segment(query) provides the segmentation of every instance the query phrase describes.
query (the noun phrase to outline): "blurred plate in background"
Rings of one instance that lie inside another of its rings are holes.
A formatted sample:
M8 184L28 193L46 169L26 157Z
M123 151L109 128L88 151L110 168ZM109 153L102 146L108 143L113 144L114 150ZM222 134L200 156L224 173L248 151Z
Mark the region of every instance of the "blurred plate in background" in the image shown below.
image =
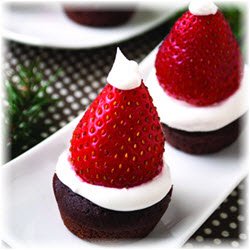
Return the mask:
M4 6L3 15L3 36L8 39L32 45L49 47L75 49L84 48L93 48L111 44L125 40L141 34L162 23L178 10L184 3L162 7L164 8L151 8L148 6L137 6L136 11L132 18L125 24L120 26L108 28L96 28L79 25L70 20L64 13L60 3L54 3L40 3L36 4L28 3L16 4L18 3L7 4Z

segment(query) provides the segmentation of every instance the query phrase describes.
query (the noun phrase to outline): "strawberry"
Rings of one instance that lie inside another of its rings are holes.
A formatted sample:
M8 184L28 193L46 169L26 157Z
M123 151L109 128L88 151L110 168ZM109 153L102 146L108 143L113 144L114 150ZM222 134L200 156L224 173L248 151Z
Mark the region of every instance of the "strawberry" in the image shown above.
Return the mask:
M163 165L164 138L156 109L153 105L152 100L145 85L142 82L139 87L129 90L121 90L116 88L109 84L106 85L100 94L89 107L74 131L71 141L70 154L70 160L76 173L82 180L92 184L118 188L131 187L144 183L150 180L160 173Z
M243 63L239 47L229 25L219 10L215 15L197 16L188 11L179 18L162 44L158 52L155 63L156 73L159 82L163 89L171 96L197 106L206 106L217 103L225 99L231 95L238 89L242 75Z

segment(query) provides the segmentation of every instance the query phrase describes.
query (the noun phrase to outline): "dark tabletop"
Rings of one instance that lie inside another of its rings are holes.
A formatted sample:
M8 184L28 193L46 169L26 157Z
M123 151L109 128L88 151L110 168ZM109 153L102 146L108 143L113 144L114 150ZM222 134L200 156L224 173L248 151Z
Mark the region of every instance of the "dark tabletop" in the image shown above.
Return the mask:
M144 34L130 40L116 44L95 49L82 50L61 50L36 47L20 44L15 42L5 41L4 58L4 74L14 81L18 82L16 71L18 64L28 65L32 61L39 59L41 69L47 78L54 74L60 68L62 73L54 84L49 87L48 91L52 97L59 98L58 102L39 115L43 118L42 123L37 133L37 143L46 138L61 128L73 119L91 103L106 83L106 77L113 63L114 58L117 46L119 46L125 55L130 59L140 62L154 47L160 43L169 30L169 25L165 23ZM225 246L238 247L242 246L247 241L247 234L244 221L246 220L244 212L246 207L245 203L246 199L244 190L248 187L245 179L226 199L196 232L183 247L194 247L203 246L212 247L221 245ZM31 146L28 140L23 146L22 150L26 152Z

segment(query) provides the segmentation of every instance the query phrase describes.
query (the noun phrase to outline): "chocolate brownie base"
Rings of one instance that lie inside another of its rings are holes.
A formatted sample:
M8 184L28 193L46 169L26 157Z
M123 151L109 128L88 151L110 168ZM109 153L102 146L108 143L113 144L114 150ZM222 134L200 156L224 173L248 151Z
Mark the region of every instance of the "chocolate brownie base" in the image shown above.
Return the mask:
M143 238L151 232L161 218L168 207L171 199L172 189L167 194L161 201L150 207L139 210L126 212L116 211L103 208L95 204L74 192L60 181L56 174L53 176L53 189L62 219L66 227L74 234L80 238L84 239L95 238L101 239L136 238Z
M89 9L83 10L78 10L67 7L65 7L64 10L65 14L72 20L77 23L83 25L98 27L112 27L121 25L127 22L132 16L135 10L87 10Z
M206 132L188 132L176 129L170 127L165 124L162 124L163 130L165 137L166 141L174 147L185 152L192 154L205 154L214 153L219 151L232 144L237 138L240 132L240 127L243 117L242 117L222 128L214 131Z

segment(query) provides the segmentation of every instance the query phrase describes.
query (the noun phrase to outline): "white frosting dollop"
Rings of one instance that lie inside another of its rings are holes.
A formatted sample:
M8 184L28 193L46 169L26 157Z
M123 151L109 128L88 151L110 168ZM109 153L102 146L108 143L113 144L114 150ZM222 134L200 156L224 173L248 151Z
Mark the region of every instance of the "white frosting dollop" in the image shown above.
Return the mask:
M170 127L181 130L192 132L205 132L219 129L227 125L237 119L248 111L248 106L247 96L248 90L248 78L249 70L248 66L245 66L244 71L244 75L240 86L235 93L225 100L215 105L203 107L199 107L191 105L183 101L178 100L168 95L159 84L154 68L148 77L145 82L153 99L154 104L157 108L158 113L161 121Z
M213 1L209 0L192 0L189 5L189 10L193 15L204 16L209 15L213 15L217 13L218 8L214 3Z
M57 163L56 168L56 173L59 179L74 192L96 204L104 208L119 211L132 211L142 209L151 206L155 204L164 198L169 191L172 185L169 169L165 163L160 174L150 181L146 183L134 187L128 188L114 188L95 185L84 182L81 178L77 176L73 168L68 159L68 151L64 151L60 156Z
M117 48L117 51L115 60L111 70L107 78L107 82L113 86L119 89L124 90L128 90L136 88L140 86L141 84L141 76L139 72L139 68L138 64L134 61L133 60L129 60L124 56L119 48Z

